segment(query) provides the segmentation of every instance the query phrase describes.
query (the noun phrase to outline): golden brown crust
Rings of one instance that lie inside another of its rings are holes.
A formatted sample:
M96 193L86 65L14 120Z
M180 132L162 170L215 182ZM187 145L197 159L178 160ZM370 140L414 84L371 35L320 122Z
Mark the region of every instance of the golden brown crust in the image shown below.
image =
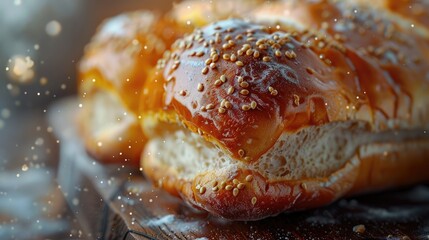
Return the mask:
M220 146L222 151L234 159L239 167L214 169L205 171L190 179L178 177L177 169L161 162L155 155L144 155L142 163L145 174L172 194L180 196L192 205L226 218L238 220L253 220L284 212L326 205L345 195L405 185L428 180L426 158L429 153L429 140L423 129L428 126L429 116L426 93L429 88L428 70L429 66L428 42L424 36L403 28L385 16L363 7L356 12L345 3L334 3L330 1L292 1L269 5L256 13L255 18L261 25L239 20L228 20L212 24L175 43L170 53L158 63L156 78L157 94L148 93L146 97L155 99L150 107L143 108L142 117L157 117L157 108L169 114L159 122L173 121L175 125L180 122L190 130L203 136L205 140ZM356 151L337 171L322 177L304 177L298 180L282 179L274 181L251 168L270 149L282 133L296 134L304 127L351 121L365 121L374 137L381 132L397 131L390 139L358 144ZM381 176L376 174L387 170L394 173ZM412 160L406 149L412 149ZM252 181L245 181L248 175L252 176ZM385 154L393 158L384 159ZM290 21L297 23L290 26Z
M429 91L429 81L427 77L429 66L428 60L429 52L429 41L416 30L410 26L403 27L400 23L381 11L347 2L340 1L336 3L326 0L321 1L280 1L256 10L254 19L273 25L277 24L298 23L303 28L318 32L318 37L334 39L344 47L348 61L352 63L354 71L358 75L357 84L354 88L365 94L373 112L372 117L378 127L385 128L384 124L389 119L394 119L419 126L426 124L429 117L429 112L426 106L425 92ZM324 48L325 44L313 39L309 39L317 52L318 48Z
M382 11L386 11L395 15L398 19L411 21L408 27L414 28L417 25L426 29L429 30L429 12L426 10L429 9L429 2L426 0L380 0L376 1L366 0L358 0L354 3L366 4L365 5L376 7Z
M330 121L347 119L348 113L336 111L348 103L343 94L356 96L339 81L335 82L330 79L346 75L347 68L340 70L326 64L310 49L301 42L299 38L293 37L290 33L280 32L237 20L229 20L214 24L185 38L176 42L169 57L162 60L159 65L164 69L163 80L160 75L158 79L164 81L165 89L164 101L158 109L174 109L187 126L224 147L234 156L246 161L255 160L269 149L283 131L290 131L309 125L318 125ZM337 54L340 64L344 64L345 60L336 49L331 49L332 54ZM270 136L269 140L261 136ZM350 102L357 102L351 98Z
M170 17L147 11L139 11L123 14L107 20L103 23L89 45L85 48L85 53L79 65L79 88L83 109L78 119L81 132L88 152L96 159L105 163L130 163L137 166L139 164L140 154L146 141L137 118L139 101L143 85L150 72L155 65L157 60L174 40L191 29L187 26L180 25ZM101 120L93 121L99 118L104 118L105 125ZM100 100L96 100L100 95L105 97ZM114 113L122 110L121 114Z

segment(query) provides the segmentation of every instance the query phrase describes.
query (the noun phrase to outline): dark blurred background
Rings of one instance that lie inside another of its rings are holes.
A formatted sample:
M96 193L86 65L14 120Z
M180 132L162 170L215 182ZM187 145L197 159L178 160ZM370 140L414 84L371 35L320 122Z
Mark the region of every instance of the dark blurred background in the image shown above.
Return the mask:
M52 128L46 121L47 110L52 103L61 98L76 94L76 65L83 54L83 50L98 26L104 19L126 11L141 9L152 9L158 11L165 11L172 5L171 1L161 0L156 1L142 0L58 0L1 0L0 5L0 154L0 239L84 239L89 237L84 235L65 202L56 180L58 161L58 148L60 144L52 134Z

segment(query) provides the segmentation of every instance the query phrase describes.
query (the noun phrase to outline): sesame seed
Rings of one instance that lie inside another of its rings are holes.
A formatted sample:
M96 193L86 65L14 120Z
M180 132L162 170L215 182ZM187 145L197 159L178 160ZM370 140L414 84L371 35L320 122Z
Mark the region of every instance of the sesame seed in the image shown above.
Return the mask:
M251 175L247 175L245 179L247 182L251 182L253 180L253 176Z
M186 91L182 90L179 92L179 95L184 96L186 96Z
M243 111L247 111L250 110L250 106L248 105L242 105L242 109Z
M306 69L307 73L312 74L316 73L315 72L315 70L309 67L306 67Z
M277 57L281 57L282 55L281 51L280 50L276 50L275 53L275 54Z
M264 50L268 49L268 45L266 44L260 44L258 47L259 49Z
M253 54L253 56L254 58L258 58L260 55L259 51L255 50Z
M196 56L200 57L204 55L204 52L202 51L199 52L198 53L197 51Z
M214 86L221 86L223 83L221 80L217 79L214 84L216 85Z
M209 68L208 67L204 67L202 70L202 74L207 74L209 70Z
M252 101L250 105L252 109L255 109L257 107L257 103L254 101Z
M289 50L285 52L285 56L290 59L292 59L296 58L296 54L293 50Z
M264 43L265 43L266 40L264 39L258 39L260 40L256 41L256 45L260 45Z
M233 189L233 186L231 185L227 185L226 184L225 189L229 191Z
M212 63L212 59L210 58L206 60L205 63L206 65L210 65Z
M239 50L237 50L237 55L241 56L244 55L244 51L241 49Z
M243 81L240 83L240 87L245 88L247 88L249 85L249 83L245 81Z
M237 83L242 83L243 81L243 77L241 76L239 76L237 80L239 82Z
M232 181L234 185L240 184L238 183L240 182L236 179L233 179L233 181Z
M199 128L197 130L198 134L202 136L203 135L203 131Z
M243 149L239 149L238 152L239 156L242 157L245 155L245 151Z
M240 67L244 66L244 63L242 61L238 61L237 60L236 65Z
M254 41L257 39L253 37L248 37L247 40L249 42Z
M234 188L233 191L233 196L236 197L239 193L239 189L238 188Z
M221 43L222 40L221 40L220 36L216 36L215 39L216 44L217 43Z
M243 39L243 35L239 34L235 37L236 40L240 40Z
M227 41L231 39L231 35L229 34L227 34L224 38L225 41Z
M250 92L246 89L242 89L241 91L240 89L240 94L244 95L248 95L249 93Z
M214 191L215 192L219 190L219 187L218 186L214 186L213 188L212 186L212 191Z
M242 189L246 186L245 185L244 183L239 183L237 186L237 188L241 190Z
M224 49L227 49L231 47L230 44L226 43L222 45L223 50Z
M301 185L302 189L307 190L307 186L306 183L301 183Z
M223 107L219 107L218 110L218 112L222 114L226 112L226 109Z
M232 108L232 104L228 101L226 100L224 104L224 107L228 109Z
M221 107L225 107L225 103L227 100L226 99L222 99L221 103L220 104Z
M234 46L235 44L236 43L232 40L228 40L228 44L231 46Z
M200 109L202 112L206 112L207 111L206 106L202 106Z
M263 58L264 63L265 62L268 62L272 59L270 57L266 56L264 57Z
M219 54L215 53L217 54L213 54L212 59L213 62L217 62L219 58Z
M298 95L294 94L293 93L294 103L297 107L300 103L300 97Z
M224 60L230 60L230 54L223 54L223 56L222 56Z
M254 205L256 204L257 200L256 196L255 198L254 196L251 200L251 204Z
M210 103L211 104L207 104L206 107L207 110L210 110L214 108L214 104Z
M271 95L275 96L279 93L278 92L277 90L273 90L271 93Z
M244 51L245 51L251 48L251 45L246 43L247 44L244 44L242 48L243 50Z
M234 54L232 54L230 58L231 61L234 62L237 60L237 56Z
M212 63L208 66L212 69L214 69L216 67L215 63Z
M222 189L225 188L226 184L224 181L222 181L219 186L221 190Z
M201 186L199 183L195 188L198 190L202 187Z
M251 56L253 54L254 50L252 49L248 49L246 52L247 57L248 56Z
M274 49L280 49L281 47L282 46L278 43L274 43L271 47ZM279 58L281 56L281 52L280 51L280 55Z
M234 91L235 90L234 87L230 86L227 91L227 94L232 94Z
M202 186L199 190L199 192L200 194L204 194L206 190L206 187Z
M220 79L224 84L226 81L226 76L225 75L222 75L221 74Z
M197 90L201 92L204 90L204 85L201 83L199 83L197 87Z

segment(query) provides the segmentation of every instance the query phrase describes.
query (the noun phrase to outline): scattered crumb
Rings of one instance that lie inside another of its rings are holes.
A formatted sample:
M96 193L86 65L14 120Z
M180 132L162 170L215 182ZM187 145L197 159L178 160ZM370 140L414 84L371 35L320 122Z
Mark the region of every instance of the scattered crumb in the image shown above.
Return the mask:
M354 232L359 233L361 234L365 232L366 228L365 229L365 225L361 224L354 226L353 229Z

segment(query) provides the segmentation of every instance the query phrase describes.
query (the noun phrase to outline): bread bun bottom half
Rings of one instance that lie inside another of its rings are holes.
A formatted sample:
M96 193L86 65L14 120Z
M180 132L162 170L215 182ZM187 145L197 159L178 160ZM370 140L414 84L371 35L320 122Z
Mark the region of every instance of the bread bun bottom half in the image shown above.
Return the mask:
M256 220L288 211L294 211L327 205L341 197L409 185L428 180L429 136L423 131L418 130L398 131L372 132L364 122L351 122L334 122L321 126L305 128L295 133L283 133L275 143L273 147L252 164L248 164L232 159L221 149L197 134L177 125L168 127L171 132L152 138L147 144L142 159L142 166L146 175L158 186L177 196L181 197L193 206L221 217L233 220Z

